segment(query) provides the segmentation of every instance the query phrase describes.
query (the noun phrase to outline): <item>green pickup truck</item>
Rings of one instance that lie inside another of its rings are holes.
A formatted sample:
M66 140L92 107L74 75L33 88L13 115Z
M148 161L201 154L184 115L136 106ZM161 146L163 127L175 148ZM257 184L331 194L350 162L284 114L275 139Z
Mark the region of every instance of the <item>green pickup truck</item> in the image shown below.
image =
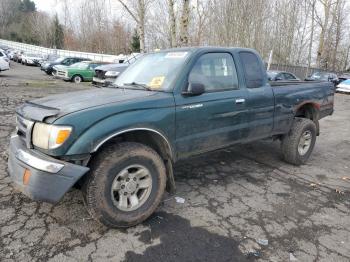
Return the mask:
M175 192L173 165L178 160L241 143L245 143L267 138L280 139L282 155L287 162L296 165L304 164L312 153L319 130L319 120L333 113L334 90L332 84L327 82L280 82L269 85L263 62L255 50L239 48L218 48L205 47L166 50L147 54L128 68L110 88L100 88L52 96L27 102L17 108L17 131L11 136L8 165L9 173L16 186L31 199L57 203L74 184L81 188L86 206L93 218L110 227L126 227L136 225L150 216L161 202L164 191Z
M62 79L66 81L71 81L75 83L79 83L83 81L92 81L95 73L95 68L101 65L109 64L105 62L87 61L81 61L83 62L76 63L70 66L57 66L54 68L56 72L54 76L58 78Z

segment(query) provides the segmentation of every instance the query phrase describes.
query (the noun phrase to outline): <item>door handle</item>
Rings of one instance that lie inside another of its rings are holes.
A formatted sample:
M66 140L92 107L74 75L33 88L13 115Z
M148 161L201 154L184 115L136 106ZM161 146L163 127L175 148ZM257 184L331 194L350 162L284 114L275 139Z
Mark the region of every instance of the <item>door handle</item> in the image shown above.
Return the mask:
M236 99L235 102L237 104L241 104L245 103L245 99L241 98L240 99Z

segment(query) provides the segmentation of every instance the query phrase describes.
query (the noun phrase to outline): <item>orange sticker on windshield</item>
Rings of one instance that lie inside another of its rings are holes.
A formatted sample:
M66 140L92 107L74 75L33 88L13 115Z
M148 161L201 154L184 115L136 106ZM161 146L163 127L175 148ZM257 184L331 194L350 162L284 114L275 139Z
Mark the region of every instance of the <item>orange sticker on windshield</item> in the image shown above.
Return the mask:
M165 77L166 76L160 76L156 77L153 77L149 84L150 87L153 88L160 88L162 85L164 81Z

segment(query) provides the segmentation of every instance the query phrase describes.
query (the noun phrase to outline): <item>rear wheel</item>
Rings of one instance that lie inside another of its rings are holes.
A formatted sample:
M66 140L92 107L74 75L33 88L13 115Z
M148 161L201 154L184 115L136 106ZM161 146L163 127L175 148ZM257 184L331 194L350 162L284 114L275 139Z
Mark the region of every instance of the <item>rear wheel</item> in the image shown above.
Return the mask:
M165 189L166 181L166 170L163 162L160 156L152 149L142 144L125 142L115 145L108 146L93 159L91 170L82 187L86 206L91 216L108 227L127 227L135 225L145 220L152 214L159 204Z
M72 82L76 83L80 83L84 80L83 79L80 75L74 75L72 78Z
M315 124L312 120L303 118L295 118L289 134L285 135L282 139L282 143L281 144L283 156L285 161L292 164L297 165L305 164L309 158L313 150L316 141L316 137L317 133Z

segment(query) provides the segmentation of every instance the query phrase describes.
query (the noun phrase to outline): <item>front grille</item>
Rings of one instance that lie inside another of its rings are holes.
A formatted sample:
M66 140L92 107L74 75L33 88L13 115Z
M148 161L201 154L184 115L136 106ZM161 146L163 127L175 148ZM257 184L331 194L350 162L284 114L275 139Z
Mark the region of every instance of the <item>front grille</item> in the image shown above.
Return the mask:
M105 78L106 71L100 70L95 70L95 77L102 79L106 79Z
M31 141L31 135L32 129L34 122L26 119L21 116L17 114L16 118L17 126L17 135L26 143L27 147L30 147Z
M57 76L65 76L66 74L66 72L64 71L57 71Z

